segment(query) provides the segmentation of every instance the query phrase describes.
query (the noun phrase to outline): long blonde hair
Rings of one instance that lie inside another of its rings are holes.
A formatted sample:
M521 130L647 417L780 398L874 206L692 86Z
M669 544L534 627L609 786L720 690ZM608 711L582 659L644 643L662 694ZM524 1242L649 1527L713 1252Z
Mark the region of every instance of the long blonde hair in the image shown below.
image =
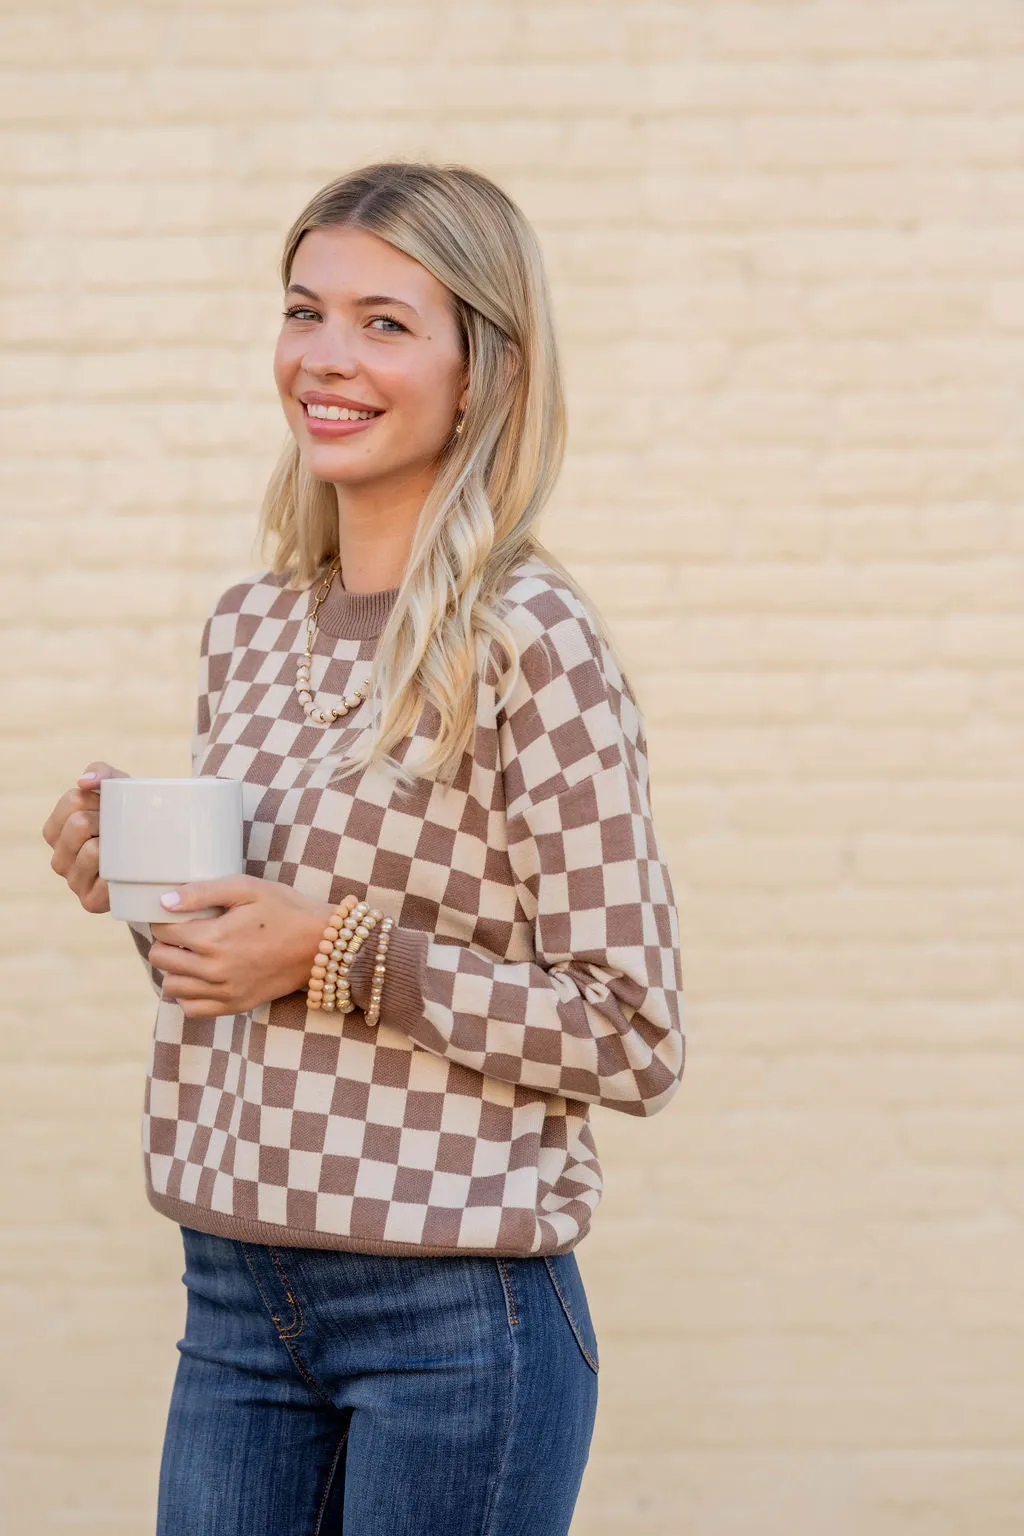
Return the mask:
M369 231L419 262L449 290L469 376L462 432L451 434L418 519L409 558L389 619L375 649L368 702L372 723L338 764L339 774L385 762L408 784L412 775L388 756L397 743L413 733L425 705L433 705L440 724L414 772L451 781L475 730L476 673L497 645L509 667L506 699L519 675L517 643L502 613L502 592L513 569L532 554L540 554L592 609L600 633L611 643L606 627L570 573L540 542L532 528L554 485L565 450L566 417L550 296L536 235L520 209L494 182L465 166L383 161L343 175L316 192L286 235L280 270L286 288L299 242L312 229L343 226ZM298 444L291 438L273 472L264 497L258 535L275 571L293 588L311 587L338 553L338 515L334 487L303 469Z

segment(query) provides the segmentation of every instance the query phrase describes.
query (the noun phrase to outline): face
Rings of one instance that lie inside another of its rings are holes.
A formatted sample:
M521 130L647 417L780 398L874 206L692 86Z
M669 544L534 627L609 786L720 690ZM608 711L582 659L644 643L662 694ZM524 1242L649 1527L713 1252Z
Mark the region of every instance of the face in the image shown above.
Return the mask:
M274 360L275 382L305 467L318 479L355 487L432 475L465 401L465 369L449 292L425 267L376 236L360 229L324 228L305 233L295 253ZM337 419L337 408L359 414L356 419ZM332 420L323 417L333 404Z

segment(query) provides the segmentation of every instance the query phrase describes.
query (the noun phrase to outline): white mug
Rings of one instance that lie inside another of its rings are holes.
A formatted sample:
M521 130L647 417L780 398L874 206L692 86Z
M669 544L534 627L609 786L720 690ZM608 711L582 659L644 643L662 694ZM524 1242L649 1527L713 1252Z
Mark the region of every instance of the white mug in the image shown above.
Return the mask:
M195 880L210 880L244 872L242 780L200 776L192 778L106 778L100 783L100 877L108 883L111 916L127 921L174 922L219 915L224 909L216 906L181 914L162 908L159 897L171 887Z

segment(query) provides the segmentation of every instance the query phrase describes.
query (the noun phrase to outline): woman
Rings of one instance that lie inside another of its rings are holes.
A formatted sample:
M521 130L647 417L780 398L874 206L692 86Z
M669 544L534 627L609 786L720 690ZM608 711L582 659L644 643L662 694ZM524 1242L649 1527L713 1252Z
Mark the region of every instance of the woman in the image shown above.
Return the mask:
M651 818L643 721L599 615L533 530L562 460L564 413L548 291L534 234L519 210L490 180L463 168L386 162L343 176L316 194L288 232L282 261L285 307L273 366L291 438L265 496L262 530L273 551L270 569L224 593L203 629L192 773L243 779L246 798L246 875L182 886L162 899L179 913L217 904L221 917L132 928L159 998L142 1121L147 1197L182 1228L188 1305L159 1478L159 1536L305 1536L309 1533L540 1536L567 1532L587 1458L596 1408L597 1345L574 1252L600 1199L601 1175L587 1117L592 1103L643 1116L662 1108L678 1087L684 1060L677 912ZM53 865L90 912L109 906L98 872L98 781L116 769L94 763L46 823Z

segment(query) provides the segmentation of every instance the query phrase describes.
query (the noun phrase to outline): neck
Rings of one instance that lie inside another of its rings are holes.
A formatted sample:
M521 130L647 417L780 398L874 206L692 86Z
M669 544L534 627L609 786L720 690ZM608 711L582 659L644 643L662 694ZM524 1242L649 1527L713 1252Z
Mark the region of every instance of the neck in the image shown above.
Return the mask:
M339 551L343 583L348 592L375 592L396 587L400 584L406 568L421 508L434 480L435 469L413 471L401 481L352 486L334 483L338 502Z

